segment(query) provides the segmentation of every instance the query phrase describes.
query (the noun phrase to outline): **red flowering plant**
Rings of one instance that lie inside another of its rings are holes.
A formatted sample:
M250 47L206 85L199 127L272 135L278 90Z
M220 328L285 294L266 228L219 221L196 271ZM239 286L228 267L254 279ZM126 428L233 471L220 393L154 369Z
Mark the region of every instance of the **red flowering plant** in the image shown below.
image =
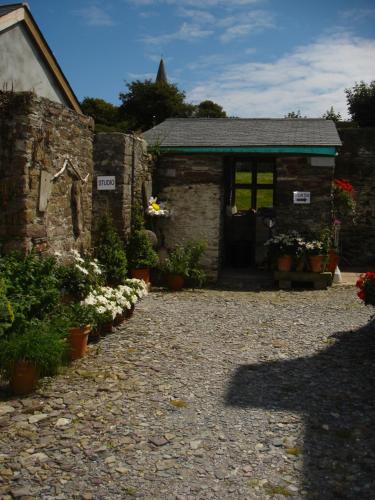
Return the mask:
M333 198L333 219L339 219L344 218L349 216L354 219L356 210L355 191L351 183L346 180L340 179L334 179L332 192Z
M366 305L371 305L375 306L375 273L374 271L368 272L361 274L356 284L357 288L359 288L358 297L363 300Z

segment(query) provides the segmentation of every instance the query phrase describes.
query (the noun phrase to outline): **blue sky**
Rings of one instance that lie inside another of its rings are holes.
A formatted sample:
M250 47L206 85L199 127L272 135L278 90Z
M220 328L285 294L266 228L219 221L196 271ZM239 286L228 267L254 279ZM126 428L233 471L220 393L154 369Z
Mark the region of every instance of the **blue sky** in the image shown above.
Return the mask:
M31 11L79 99L86 96L99 97L118 105L118 93L125 90L125 81L155 77L160 56L164 56L169 80L186 92L188 101L196 103L209 98L222 105L229 115L244 117L282 117L290 111L299 109L303 115L311 117L321 116L331 105L346 118L347 111L344 89L361 80L368 82L375 79L375 0L197 0L28 0Z

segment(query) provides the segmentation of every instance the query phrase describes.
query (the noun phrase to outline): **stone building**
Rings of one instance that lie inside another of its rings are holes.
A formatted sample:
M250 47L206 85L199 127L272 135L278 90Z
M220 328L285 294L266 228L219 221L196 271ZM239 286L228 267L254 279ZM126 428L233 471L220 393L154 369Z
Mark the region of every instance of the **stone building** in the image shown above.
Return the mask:
M334 173L335 157L341 142L333 122L321 119L169 119L146 132L144 136L149 145L159 156L154 182L154 192L169 203L173 211L172 217L161 222L160 229L164 237L167 249L187 240L206 240L205 266L212 278L216 279L223 268L230 267L260 267L265 259L264 243L270 235L270 226L274 220L277 233L294 229L306 234L316 233L331 225L331 185Z

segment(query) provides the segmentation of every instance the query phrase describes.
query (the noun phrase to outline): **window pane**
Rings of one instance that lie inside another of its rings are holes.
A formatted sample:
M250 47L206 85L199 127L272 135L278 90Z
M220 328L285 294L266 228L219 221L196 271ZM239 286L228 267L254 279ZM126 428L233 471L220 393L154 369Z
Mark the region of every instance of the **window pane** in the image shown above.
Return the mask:
M252 181L252 173L251 164L248 162L236 162L235 177L235 183L238 184L250 184Z
M236 170L235 177L235 183L238 184L251 184L252 180L251 177L252 173L248 171Z
M258 209L262 207L273 207L273 189L258 189L257 191L256 208Z
M252 209L251 208L251 197L252 193L250 189L236 189L235 194L235 205L238 211L243 211Z
M273 163L272 163L265 161L261 161L263 162L258 162L257 169L257 178L256 182L259 184L273 184L274 176L274 168Z

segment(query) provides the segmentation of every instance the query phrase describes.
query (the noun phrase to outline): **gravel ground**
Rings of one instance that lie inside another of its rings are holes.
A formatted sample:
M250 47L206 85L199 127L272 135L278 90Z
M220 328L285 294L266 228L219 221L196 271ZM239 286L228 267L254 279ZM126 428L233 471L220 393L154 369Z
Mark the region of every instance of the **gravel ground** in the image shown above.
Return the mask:
M133 318L115 332L91 347L88 357L76 362L58 377L43 383L37 393L22 399L2 397L0 401L0 498L85 499L116 499L138 497L150 499L211 499L296 498L321 499L340 498L375 499L375 353L375 332L366 325L372 311L359 303L353 287L337 287L326 291L260 292L186 291L179 293L152 292L137 308Z

